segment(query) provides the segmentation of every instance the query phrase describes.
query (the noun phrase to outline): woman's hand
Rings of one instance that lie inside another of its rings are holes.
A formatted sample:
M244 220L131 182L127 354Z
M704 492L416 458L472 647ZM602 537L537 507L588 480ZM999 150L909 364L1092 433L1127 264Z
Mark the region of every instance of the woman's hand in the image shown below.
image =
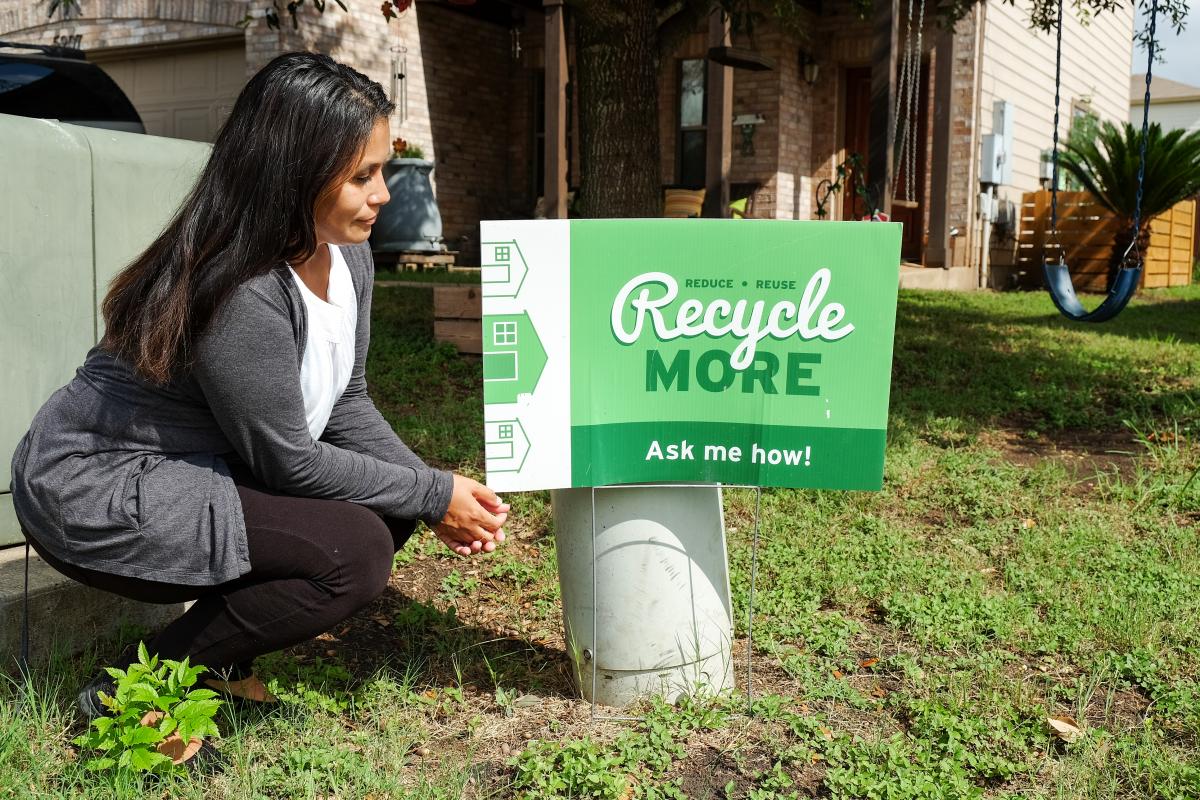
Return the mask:
M445 516L435 528L435 533L441 541L460 555L493 551L497 543L503 542L505 537L502 527L507 518L510 506L484 485L455 473L452 497Z

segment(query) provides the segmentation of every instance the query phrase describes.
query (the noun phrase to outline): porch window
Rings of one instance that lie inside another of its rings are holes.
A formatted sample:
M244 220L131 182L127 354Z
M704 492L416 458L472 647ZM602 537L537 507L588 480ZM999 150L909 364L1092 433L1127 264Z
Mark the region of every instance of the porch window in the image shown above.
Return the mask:
M699 188L705 186L707 150L706 145L706 80L707 64L704 59L684 59L679 62L679 96L677 151L677 169L678 183L683 186Z

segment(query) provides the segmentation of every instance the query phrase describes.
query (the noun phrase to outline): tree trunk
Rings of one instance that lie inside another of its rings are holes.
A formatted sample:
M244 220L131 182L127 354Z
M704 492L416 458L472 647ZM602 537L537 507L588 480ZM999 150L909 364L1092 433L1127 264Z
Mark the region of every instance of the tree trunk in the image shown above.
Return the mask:
M1115 281L1124 259L1124 255L1131 241L1132 219L1122 218L1114 238L1114 242L1109 261L1106 285L1106 291L1110 291ZM1143 264L1148 254L1151 236L1149 220L1142 220L1138 236L1137 250L1140 254L1140 260Z
M577 4L579 115L581 149L579 210L584 217L658 217L662 209L658 112L658 35L656 10L654 0L590 0Z

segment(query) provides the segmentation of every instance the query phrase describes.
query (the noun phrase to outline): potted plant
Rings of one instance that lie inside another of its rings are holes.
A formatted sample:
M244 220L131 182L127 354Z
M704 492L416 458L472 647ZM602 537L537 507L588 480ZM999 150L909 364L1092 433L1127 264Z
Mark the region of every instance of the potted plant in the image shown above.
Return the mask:
M441 252L445 250L442 234L442 221L430 180L433 162L424 159L423 149L398 137L393 143L392 157L384 164L384 174L391 201L381 208L371 236L371 246L377 252Z
M205 667L190 666L186 658L180 662L148 656L144 643L139 643L138 660L126 670L107 668L108 673L115 681L115 691L111 696L101 691L100 700L111 714L93 719L88 731L74 740L75 744L99 754L87 760L86 767L91 770L126 769L138 772L163 772L178 766L196 754L206 737L219 735L214 717L221 703L214 690L192 688Z

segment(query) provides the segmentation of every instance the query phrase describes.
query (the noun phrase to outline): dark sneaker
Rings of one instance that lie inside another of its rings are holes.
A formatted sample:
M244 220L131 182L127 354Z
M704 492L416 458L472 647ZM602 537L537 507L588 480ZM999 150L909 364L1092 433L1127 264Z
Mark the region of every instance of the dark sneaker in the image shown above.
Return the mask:
M223 773L229 765L227 757L209 740L205 739L194 756L184 762L184 765L192 775L211 777Z
M110 716L112 711L101 703L99 695L101 691L110 696L116 692L116 685L114 679L106 672L102 672L91 681L78 691L77 699L79 708L86 720L90 721L102 716Z

